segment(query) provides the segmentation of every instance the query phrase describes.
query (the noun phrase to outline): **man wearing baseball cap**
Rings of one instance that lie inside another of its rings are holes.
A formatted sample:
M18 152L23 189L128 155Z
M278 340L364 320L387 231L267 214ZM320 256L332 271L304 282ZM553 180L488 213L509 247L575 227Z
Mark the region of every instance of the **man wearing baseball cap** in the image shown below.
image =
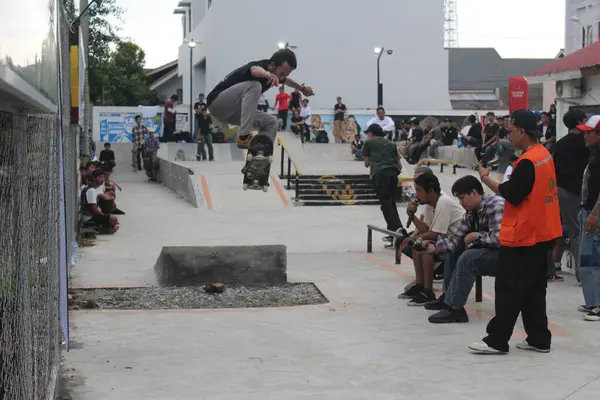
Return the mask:
M579 251L580 267L579 271L585 303L580 309L587 312L584 318L589 321L600 321L600 256L600 232L598 228L598 218L600 213L600 114L590 118L585 124L576 127L585 134L585 142L591 153L590 159L583 176L582 193L582 205L579 217L582 230Z
M521 149L524 153L514 162L514 169L508 181L501 184L489 177L490 170L480 165L479 174L483 183L505 199L504 214L499 235L500 247L500 262L502 268L495 280L495 306L496 314L487 327L488 336L481 341L472 344L468 347L476 353L493 354L506 354L509 350L509 341L520 313L528 337L523 341L516 344L519 349L546 353L550 351L551 338L546 311L546 291L549 254L556 239L562 235L555 170L552 157L548 151L539 141L541 134L537 127L537 118L534 113L526 110L518 110L511 115L509 126L509 134L512 145L517 149Z
M378 124L371 124L364 132L370 137L365 143L363 150L363 158L365 167L370 168L370 176L375 186L376 195L380 202L380 206L382 213L387 225L387 229L395 232L403 228L399 216L396 205L396 192L398 184L398 176L401 171L401 162L395 145L384 138L384 132L382 127ZM391 243L393 242L393 236L384 238Z

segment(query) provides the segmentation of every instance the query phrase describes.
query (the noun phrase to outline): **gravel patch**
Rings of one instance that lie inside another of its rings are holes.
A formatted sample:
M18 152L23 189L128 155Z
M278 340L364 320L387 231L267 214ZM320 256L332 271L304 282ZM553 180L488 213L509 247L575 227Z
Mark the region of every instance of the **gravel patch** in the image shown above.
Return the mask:
M167 309L195 309L240 308L285 307L293 306L321 304L329 302L313 283L296 283L264 288L238 287L226 287L222 293L211 294L206 292L203 287L161 287L135 288L81 289L75 289L71 291L71 309L113 309L124 310Z

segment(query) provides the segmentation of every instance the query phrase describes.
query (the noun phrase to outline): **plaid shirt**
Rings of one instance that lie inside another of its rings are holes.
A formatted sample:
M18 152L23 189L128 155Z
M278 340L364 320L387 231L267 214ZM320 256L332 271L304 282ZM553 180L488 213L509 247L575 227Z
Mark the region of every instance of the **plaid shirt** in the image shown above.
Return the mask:
M475 242L487 247L500 247L499 237L503 216L505 200L499 196L484 194L479 209L465 213L458 228L457 226L456 234L440 239L436 244L436 251L439 253L450 252L457 248L464 240L467 235L472 232L478 232ZM477 224L474 220L475 213L477 213L478 219Z
M148 130L146 126L140 124L140 126L135 126L132 130L132 142L135 147L139 148L143 147L144 143L144 137L147 133L148 135Z

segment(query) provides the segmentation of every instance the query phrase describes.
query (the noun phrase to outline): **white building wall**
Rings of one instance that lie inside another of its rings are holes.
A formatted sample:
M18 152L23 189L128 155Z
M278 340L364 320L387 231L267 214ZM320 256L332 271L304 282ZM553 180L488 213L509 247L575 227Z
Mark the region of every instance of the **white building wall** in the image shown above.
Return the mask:
M568 108L575 105L588 106L596 106L600 105L600 75L587 78L583 78L585 81L584 86L586 89L583 97L579 98L557 99L557 113L559 121L557 121L557 138L559 139L568 133L567 129L562 122L562 116L570 109ZM571 90L567 86L571 84L571 81L563 81L563 91Z
M177 91L183 88L182 83L182 77L177 76L159 87L157 90L158 95L165 98L170 98L172 95L177 94Z
M298 68L292 75L298 82L312 85L316 93L311 102L313 109L328 109L333 107L336 96L341 95L350 109L371 109L376 107L377 99L375 46L382 46L395 50L393 55L383 55L381 62L381 78L384 85L384 106L389 109L404 110L447 110L451 108L448 91L448 56L443 47L443 0L411 1L374 0L365 8L366 2L357 0L303 0L301 7L303 12L298 12L298 2L290 0L261 0L260 7L248 0L214 0L200 23L189 36L201 43L194 50L193 61L195 65L206 59L206 93L210 90L232 70L250 61L267 58L276 51L278 42L285 41L297 47ZM180 47L179 73L184 79L184 102L190 99L185 79L189 72L189 50L185 44ZM267 95L270 100L276 93L272 89Z
M582 25L585 26L587 35L586 44L591 44L597 41L600 37L600 0L566 0L565 25L565 54L569 54L582 48L583 39L582 41L583 34ZM579 17L580 22L572 21L571 17Z

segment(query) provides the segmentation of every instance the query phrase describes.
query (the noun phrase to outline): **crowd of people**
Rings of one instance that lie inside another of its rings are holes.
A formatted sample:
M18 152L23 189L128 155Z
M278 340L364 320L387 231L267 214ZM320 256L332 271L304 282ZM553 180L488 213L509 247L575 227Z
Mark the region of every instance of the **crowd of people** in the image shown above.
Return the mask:
M600 231L597 224L600 211L600 115L589 118L581 110L573 109L564 115L563 122L570 132L557 142L553 123L528 110L518 110L497 126L505 130L511 148L522 153L514 162L511 177L502 184L490 177L490 168L485 166L483 145L480 154L483 158L478 168L479 178L469 175L455 181L449 194L442 192L439 178L426 166L415 168L414 185L416 200L408 204L407 213L415 228L413 232L408 232L401 222L395 203L397 180L402 167L396 145L388 139L380 124L372 124L364 132L370 137L361 146L353 145L370 171L388 230L400 233L401 239L395 239L395 249L413 258L416 280L397 297L408 300L408 306L420 306L436 312L428 317L430 323L463 323L469 320L465 307L477 276L495 276L495 317L488 323L486 338L468 346L474 353L503 354L508 352L510 339L518 316L522 316L527 338L517 344L517 348L545 353L551 350L551 338L546 311L546 290L548 281L562 281L561 268L562 253L567 242L575 259L574 272L583 289L584 303L577 308L587 321L600 321ZM433 289L435 264L443 265L443 294L437 297ZM488 125L496 123L493 115L488 115ZM413 132L417 124L411 121Z

